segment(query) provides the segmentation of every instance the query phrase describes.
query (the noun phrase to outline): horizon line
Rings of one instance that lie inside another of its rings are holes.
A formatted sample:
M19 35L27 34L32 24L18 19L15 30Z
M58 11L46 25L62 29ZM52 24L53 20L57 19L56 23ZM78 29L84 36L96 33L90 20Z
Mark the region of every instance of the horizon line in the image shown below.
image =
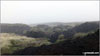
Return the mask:
M97 20L93 21L81 21L69 22L49 22L37 23L2 23L1 21L1 24L24 24L28 25L35 24L41 24L52 23L74 23L83 22L81 23L88 22L93 22L98 21L100 20Z

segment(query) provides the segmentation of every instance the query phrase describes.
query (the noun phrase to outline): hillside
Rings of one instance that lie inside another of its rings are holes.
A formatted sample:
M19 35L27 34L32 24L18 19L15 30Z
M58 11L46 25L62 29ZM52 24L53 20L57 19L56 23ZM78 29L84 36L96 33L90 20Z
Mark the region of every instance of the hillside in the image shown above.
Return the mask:
M21 35L23 35L23 32L27 30L30 30L31 28L31 27L25 24L13 24L1 23L0 28L1 26L1 33L13 33Z
M68 38L69 37L73 37L73 35L75 35L77 33L86 33L91 32L99 28L99 21L95 21L97 22L86 22L77 26L74 27L68 30L63 32L64 36Z
M59 25L55 26L51 27L53 26L43 25L39 25L32 27L28 26L30 25L22 24L1 24L1 32L0 37L1 35L0 39L3 41L0 42L1 44L1 54L13 54L11 53L18 54L83 54L80 52L89 51L99 51L97 50L98 48L98 43L97 45L98 41L98 31L97 33L95 32L98 28L99 30L99 21L95 21L91 22L87 22L77 25L74 26L70 25ZM92 44L93 46L93 47L91 46ZM95 43L92 43L93 42Z
M43 38L34 38L23 36L18 35L14 34L6 33L1 33L0 36L0 41L1 39L0 43L1 49L1 54L12 54L14 51L22 49L26 47L33 46L39 46L45 44L50 44L50 43L47 39Z
M95 22L86 22L82 24L78 25L77 26L68 28L68 30L60 31L55 31L55 33L51 35L49 36L51 36L50 39L51 42L55 42L58 38L60 35L64 35L65 40L66 39L74 37L77 33L86 34L89 32L95 31L95 30L99 28L99 22L97 21Z
M90 33L87 35L83 37L78 37L74 39L71 39L63 41L59 43L48 45L43 45L39 47L29 47L15 52L14 55L16 54L19 55L66 55L64 54L68 55L72 54L71 55L75 54L73 55L82 54L82 52L98 52L99 50L99 30L96 31L94 33Z

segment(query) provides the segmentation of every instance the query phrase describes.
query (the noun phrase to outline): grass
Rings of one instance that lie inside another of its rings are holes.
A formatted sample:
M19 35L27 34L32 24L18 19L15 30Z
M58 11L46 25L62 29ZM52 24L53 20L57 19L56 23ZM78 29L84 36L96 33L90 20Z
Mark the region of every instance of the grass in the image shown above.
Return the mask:
M45 44L49 44L51 43L46 40L48 39L38 38L33 38L24 36L20 36L12 33L13 34L5 33L1 33L0 36L0 41L1 39L0 43L1 49L1 54L12 54L14 51L22 49L26 47L33 46L39 46Z

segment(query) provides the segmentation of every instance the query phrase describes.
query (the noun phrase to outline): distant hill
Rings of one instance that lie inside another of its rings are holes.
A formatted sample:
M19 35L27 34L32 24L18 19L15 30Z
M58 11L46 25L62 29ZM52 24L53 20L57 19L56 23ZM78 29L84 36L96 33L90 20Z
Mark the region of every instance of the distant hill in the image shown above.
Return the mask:
M0 27L1 29L1 33L17 33L15 34L23 35L23 32L27 30L30 30L31 28L31 27L25 24L11 24L5 23L1 23Z
M83 52L99 52L99 30L98 30L93 33L91 33L83 37L80 37L73 39L66 40L59 43L48 45L43 45L39 47L29 47L22 50L17 51L13 54L16 55L14 54L21 55L74 55L83 54Z
M60 22L53 22L54 23L32 24L32 25L26 25L26 24L9 24L9 23L1 23L1 26L0 27L1 27L1 33L16 33L17 34L23 35L23 33L25 31L31 30L32 28L34 28L34 30L41 30L42 29L42 30L50 29L53 30L54 29L55 30L56 28L63 29L63 28L66 30L66 27L70 26L69 27L71 27L80 24L80 23L60 23ZM52 27L54 27L53 29ZM51 28L52 28L52 29Z
M74 36L72 35L79 32L83 32L83 33L91 31L97 29L99 26L99 22L97 21L92 21L94 22L90 22L82 23L84 22L79 23L81 22L66 23L61 23L57 22L53 23L46 23L48 24L45 23L44 25L42 24L32 27L28 26L30 25L22 24L9 24L1 23L1 33L13 33L17 34L22 35L28 31L30 31L34 33L33 31L40 33L38 32L41 32L39 31L44 32L44 36L46 33L47 35L51 35L52 37L53 34L57 36L53 36L56 37L58 36L56 35L60 35L58 34L62 33L66 36L64 37L69 37ZM52 25L56 25L54 26L52 28ZM34 36L33 33L32 36ZM46 35L45 37L47 37Z
M69 23L57 22L50 22L52 23L47 23L35 24L30 24L30 26L34 26L41 25L47 25L51 27L62 25L66 26L65 25L71 26L75 26L80 24L84 22L73 22Z
M99 29L99 22L97 21L95 22L86 22L82 24L78 25L74 27L68 28L68 30L57 32L55 32L55 33L51 35L50 40L51 42L55 42L62 33L64 35L64 39L65 37L66 39L74 37L74 35L78 33L82 33L86 34L86 33L94 31L98 29ZM63 29L64 29L64 28L63 27Z
M95 21L97 22L86 22L77 26L74 27L68 30L63 32L63 33L65 36L65 37L69 38L67 37L71 37L76 33L87 33L93 31L97 29L99 29L99 21Z

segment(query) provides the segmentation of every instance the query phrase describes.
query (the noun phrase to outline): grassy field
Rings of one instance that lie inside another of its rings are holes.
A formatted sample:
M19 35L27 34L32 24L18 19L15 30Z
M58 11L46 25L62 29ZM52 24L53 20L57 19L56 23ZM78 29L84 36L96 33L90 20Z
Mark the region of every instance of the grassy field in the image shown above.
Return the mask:
M49 43L47 39L39 38L33 38L24 36L20 36L15 34L3 33L0 34L0 38L1 42L0 40L1 48L1 54L12 54L14 51L22 49L26 47L33 46L39 46L45 44L50 44L50 41Z

